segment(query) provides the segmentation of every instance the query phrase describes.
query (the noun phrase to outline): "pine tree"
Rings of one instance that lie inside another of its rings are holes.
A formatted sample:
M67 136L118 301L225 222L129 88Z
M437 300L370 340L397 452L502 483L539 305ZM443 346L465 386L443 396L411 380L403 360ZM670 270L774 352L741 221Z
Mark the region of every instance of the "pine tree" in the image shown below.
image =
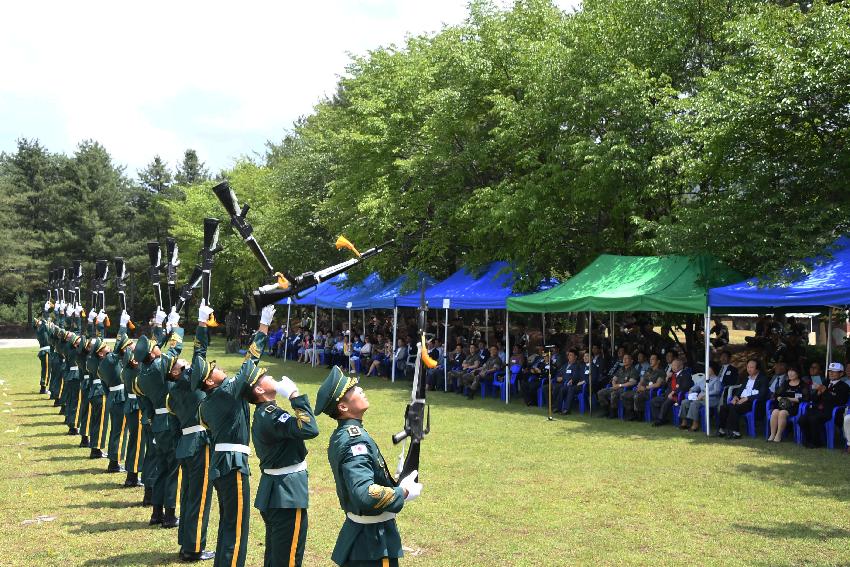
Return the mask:
M177 167L177 172L175 178L177 185L186 186L209 180L210 177L204 163L199 160L197 153L194 149L187 149L184 154L183 161Z
M173 177L167 166L162 160L159 155L156 155L151 163L147 165L145 169L138 171L138 175L141 185L153 194L167 194L173 182Z

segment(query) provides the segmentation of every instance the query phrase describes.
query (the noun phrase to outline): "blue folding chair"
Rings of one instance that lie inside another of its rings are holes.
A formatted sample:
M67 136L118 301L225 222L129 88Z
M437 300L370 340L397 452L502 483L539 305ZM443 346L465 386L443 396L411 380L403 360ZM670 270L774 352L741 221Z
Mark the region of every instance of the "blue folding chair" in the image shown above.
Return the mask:
M783 438L791 431L793 431L795 443L801 444L801 431L798 422L800 416L804 414L808 406L808 402L801 402L800 406L796 415L788 419L788 425L791 427L786 427ZM773 407L773 400L768 400L766 404L765 415L765 438L767 439L770 435L770 419Z
M825 425L826 431L826 443L828 449L834 449L835 443L836 430L835 425L835 419L838 412L840 409L842 411L842 415L847 406L843 405L841 406L836 406L833 410L831 418Z
M622 393L633 390L635 387L624 387L620 396L618 399L618 403L617 414L619 419L624 420L624 405L622 399Z

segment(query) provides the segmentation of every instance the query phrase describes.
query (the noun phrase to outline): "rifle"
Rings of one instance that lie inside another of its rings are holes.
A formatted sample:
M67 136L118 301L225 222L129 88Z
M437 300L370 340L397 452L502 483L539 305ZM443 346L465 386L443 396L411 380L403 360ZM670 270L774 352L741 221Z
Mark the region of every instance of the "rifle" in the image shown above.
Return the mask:
M206 304L210 306L211 282L211 273L213 266L215 254L219 252L222 248L218 245L219 229L220 220L214 218L204 218L204 236L203 247L200 253L202 262L202 297ZM207 327L214 327L219 326L213 313L207 323Z
M72 264L71 277L72 299L72 303L77 304L80 300L80 286L83 275L82 270L82 260L75 260Z
M65 300L66 275L66 269L63 267L59 267L59 278L58 282L59 286L57 290L61 301L64 302Z
M162 269L161 260L161 250L159 242L148 242L147 245L150 263L149 276L155 292L154 295L157 306L161 311L163 306L161 288L161 273Z
M166 252L167 256L166 273L166 277L168 288L168 292L169 308L175 306L175 296L177 272L177 268L180 263L178 255L178 247L174 238L168 237L166 240ZM178 307L177 312L181 311Z
M268 276L276 276L277 273L270 263L264 252L253 236L253 228L245 219L249 209L248 203L243 207L239 206L235 193L230 186L228 181L226 180L217 185L212 189L229 215L231 220L232 225L240 235L266 272Z
M127 275L126 270L126 265L122 256L114 258L115 280L116 289L119 300L119 307L122 312L127 312L126 290L126 279ZM131 319L128 323L128 330L132 331L136 328Z
M185 306L187 310L186 317L188 321L188 303L190 300L194 289L200 286L203 278L203 273L201 265L196 265L189 279L182 287L175 305L175 310L179 313Z
M421 338L416 360L412 389L412 398L405 410L404 429L392 437L393 444L398 444L410 437L410 442L406 458L403 449L398 471L400 481L413 471L418 470L419 466L421 442L430 431L430 409L426 402L426 382L423 367L432 368L436 367L438 363L427 354L425 335L428 307L425 297L425 285L423 280L421 287L420 304L418 310L418 334Z
M105 298L105 291L109 268L107 260L97 260L96 263L94 284L96 293L99 299L100 309L104 310L106 305ZM106 328L111 325L108 315L104 322Z
M47 290L47 302L53 304L55 303L53 299L53 289L55 285L55 269L49 269L48 275Z

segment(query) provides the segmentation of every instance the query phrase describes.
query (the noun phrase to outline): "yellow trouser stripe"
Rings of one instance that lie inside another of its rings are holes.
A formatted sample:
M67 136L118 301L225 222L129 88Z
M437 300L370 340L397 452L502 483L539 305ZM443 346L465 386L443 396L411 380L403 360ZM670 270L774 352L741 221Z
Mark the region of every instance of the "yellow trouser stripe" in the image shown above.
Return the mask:
M182 466L178 467L177 489L176 496L175 509L179 515L179 512L181 495L182 475Z
M382 567L389 567L389 559L388 557L384 557L383 559L382 557Z
M137 410L138 421L138 425L136 431L136 450L135 454L133 472L138 473L138 467L140 451L142 435L143 431L142 429L141 416L141 412Z
M79 426L78 419L80 414L80 410L82 398L82 392L78 392L78 401L76 407L76 412L72 420L73 424L78 427Z
M126 423L126 415L124 415L122 419L122 423L120 432L118 440L118 460L119 462L123 460L121 457L124 453L121 450L124 438L124 434Z
M208 487L208 474L210 458L210 447L208 444L206 447L204 473L202 487L202 491L199 511L197 520L196 535L196 546L195 551L196 553L201 551L201 536L203 519L203 515L206 503L206 498Z
M242 503L243 497L240 471L236 471L237 497L236 533L234 550L231 565L231 567L237 567L240 548L242 529L242 525L243 507Z
M105 419L105 415L106 403L105 396L101 396L101 415L99 431L100 442L99 443L99 448L103 449L105 444L106 434L107 429Z
M296 511L295 524L290 553L289 564L288 562L289 567L295 567L296 555L300 530L301 519L302 509L298 508Z
M49 353L46 353L45 356L43 367L42 376L42 384L47 385L47 380L49 365Z
M64 379L62 378L60 378L60 387L59 391L58 398L59 399L61 400L64 387Z
M86 432L89 436L91 440L96 441L96 437L92 435L90 427L90 422L92 413L92 406L90 402L87 402L88 407L86 427Z

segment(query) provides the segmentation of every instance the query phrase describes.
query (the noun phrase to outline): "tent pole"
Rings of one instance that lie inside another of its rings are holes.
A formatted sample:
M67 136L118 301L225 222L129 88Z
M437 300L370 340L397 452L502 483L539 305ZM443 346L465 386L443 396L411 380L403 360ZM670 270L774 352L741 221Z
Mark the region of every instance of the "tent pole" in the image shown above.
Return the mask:
M393 332L392 355L391 380L394 384L396 371L397 331L398 307L394 305L393 314Z
M711 308L708 304L704 322L705 356L705 414L706 436L710 436L710 397L708 385L709 381L709 371L710 367L709 363L710 347L709 336L710 328L709 324L711 315Z
M592 417L593 384L592 386L592 366L593 362L592 355L592 313L590 310L588 313L588 352L591 358L591 370L588 376L588 393L589 391L588 400L588 415Z
M312 342L313 346L313 351L311 359L311 363L312 367L317 367L317 358L318 354L316 344L316 339L318 328L318 307L317 302L314 305L314 317L313 340Z
M614 314L613 310L610 314L610 332L609 330L611 349L611 353L612 359L616 355L615 342L614 331L615 321Z
M331 308L330 331L333 335L334 331L334 310L335 309Z
M361 312L362 312L363 332L363 338L365 342L366 330L366 310L362 308Z
M830 307L828 312L827 331L827 339L826 360L824 368L827 369L831 359L832 339L832 327L833 309L834 308Z
M485 328L484 332L485 336L485 342L487 347L489 348L489 311L490 310L486 309L484 310L485 314Z
M506 308L505 339L505 352L506 356L505 365L505 373L504 377L505 383L505 399L507 405L509 403L510 395L510 371L508 364L510 360L509 327L509 312Z
M448 339L449 317L449 311L446 307L445 314L444 343L443 351L444 381L444 391L447 392L447 372L448 374L447 366L448 358L447 353Z
M542 343L545 347L546 341L546 321L545 312L543 312L542 314L541 312L542 332Z
M287 336L284 345L284 360L287 360L288 342L289 337L290 333L290 326L291 304L291 297L287 297L287 311L286 334Z
M348 373L351 374L352 367L352 363L351 358L353 354L353 334L351 330L352 324L352 314L351 309L348 309L349 320L348 327L348 336L349 340L348 347Z

